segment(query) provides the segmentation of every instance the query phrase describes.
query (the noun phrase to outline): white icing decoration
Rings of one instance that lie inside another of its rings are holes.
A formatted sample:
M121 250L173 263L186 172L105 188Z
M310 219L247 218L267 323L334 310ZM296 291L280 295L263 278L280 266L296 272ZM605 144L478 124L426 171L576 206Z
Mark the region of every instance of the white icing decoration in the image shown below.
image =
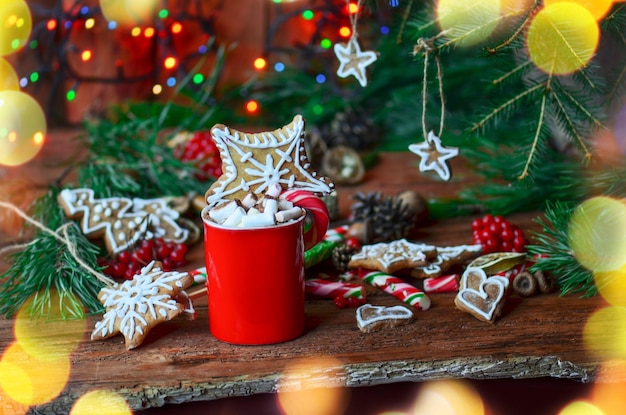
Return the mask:
M504 278L500 277L488 277L483 269L476 267L468 267L462 275L458 294L456 299L469 309L483 318L488 321L492 319L499 304L503 299L508 283L505 283ZM484 288L486 284L493 284L498 286L499 290L496 298L489 303L487 303L488 309L484 310L478 307L472 302L465 298L465 294L470 293L475 295L486 301L488 297ZM480 283L478 289L467 286L467 280L470 274L476 274L479 278Z
M408 260L415 262L423 261L427 258L423 251L435 249L433 246L422 244L416 244L409 242L405 239L401 239L388 243L379 243L371 245L366 245L362 247L361 251L355 254L350 258L353 260L365 260L374 258L386 269L397 262Z
M337 71L337 75L342 78L346 78L351 75L357 79L362 87L366 86L368 82L367 78L366 67L377 61L377 54L372 51L362 51L355 35L347 43L336 43L334 46L334 52L340 63L340 65Z
M155 320L167 316L169 310L177 310L177 303L170 298L177 293L172 286L182 287L181 279L185 277L188 273L176 272L164 272L152 261L142 269L134 278L112 288L103 288L101 300L108 311L103 316L103 320L96 323L92 335L92 339L99 335L103 337L115 332L115 323L119 317L119 331L127 337L132 337L143 334L148 326L146 314Z
M365 327L379 321L390 320L405 320L412 319L413 315L412 311L405 307L400 305L384 307L386 306L374 306L370 304L364 304L357 309L356 314L357 323L358 327ZM374 311L374 316L367 319L363 318L363 311L370 309ZM392 314L390 313L400 312L396 314Z
M463 245L444 247L437 247L437 257L427 265L422 267L415 267L427 275L436 274L442 272L441 266L444 262L460 256L464 251L475 252L480 252L483 247L479 244L474 245Z
M459 149L455 147L444 147L441 142L440 138L430 131L425 141L421 143L409 145L408 149L412 152L420 156L419 170L422 172L433 170L439 175L442 180L448 181L451 177L451 172L447 160L457 156L459 153Z
M301 160L307 160L300 143L303 139L305 122L301 115L296 115L291 123L279 130L254 134L241 133L226 126L214 127L211 132L222 159L222 169L224 174L220 179L219 186L212 189L212 193L207 199L208 205L213 206L229 198L229 196L240 191L247 191L251 189L253 193L260 194L269 186L275 183L323 194L331 192L331 187L323 181L318 179L301 164ZM243 163L242 170L252 178L248 180L238 177L237 166L234 161L235 157ZM291 177L292 173L286 164L293 162L297 173L295 178ZM260 149L264 150L258 159L248 154ZM241 180L237 185L236 180Z

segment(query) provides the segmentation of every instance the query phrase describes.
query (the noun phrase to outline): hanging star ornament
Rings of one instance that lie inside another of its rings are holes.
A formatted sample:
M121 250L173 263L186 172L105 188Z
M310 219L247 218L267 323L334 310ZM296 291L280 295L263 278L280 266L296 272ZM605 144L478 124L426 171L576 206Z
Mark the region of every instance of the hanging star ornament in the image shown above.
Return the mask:
M336 43L334 46L334 51L340 63L337 73L338 77L345 78L352 75L358 80L362 87L366 86L368 82L365 68L377 60L377 56L376 52L370 51L362 51L357 41L356 36L355 36L350 39L348 43Z
M459 149L455 147L444 147L441 142L440 138L430 131L426 140L422 143L409 145L409 150L421 157L419 167L419 171L424 172L433 170L445 181L450 180L451 176L450 165L449 167L448 160L459 155Z

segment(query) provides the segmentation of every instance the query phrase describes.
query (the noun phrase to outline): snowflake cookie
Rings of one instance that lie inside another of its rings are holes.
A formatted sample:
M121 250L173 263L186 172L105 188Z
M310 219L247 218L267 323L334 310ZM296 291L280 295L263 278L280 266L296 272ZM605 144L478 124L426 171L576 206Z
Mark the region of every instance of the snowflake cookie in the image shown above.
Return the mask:
M102 288L97 297L105 307L106 311L102 320L96 323L91 336L92 340L106 339L120 333L125 337L125 345L128 350L136 348L140 345L151 328L162 322L172 319L185 311L185 306L176 300L177 296L193 283L193 277L185 272L164 272L161 267L161 262L153 261L142 269L133 279L120 284L116 284L111 288Z
M242 200L249 192L258 196L277 183L284 189L296 188L323 195L331 193L334 186L327 178L319 176L312 169L305 150L304 141L305 121L301 115L296 115L290 124L274 131L251 134L238 131L221 124L215 125L210 131L220 153L223 173L211 186L205 195L208 206L213 207L225 201L237 199Z
M340 63L340 65L337 71L337 75L342 78L346 78L351 75L357 79L362 87L366 87L368 82L367 77L366 68L377 60L378 57L375 51L362 51L355 35L346 43L336 43L334 46L334 51Z
M364 245L359 252L353 255L348 265L351 268L362 268L379 271L390 274L400 270L408 269L427 265L430 259L434 258L437 254L437 248L431 245L411 243L405 239L401 239L391 242L384 242L371 245Z

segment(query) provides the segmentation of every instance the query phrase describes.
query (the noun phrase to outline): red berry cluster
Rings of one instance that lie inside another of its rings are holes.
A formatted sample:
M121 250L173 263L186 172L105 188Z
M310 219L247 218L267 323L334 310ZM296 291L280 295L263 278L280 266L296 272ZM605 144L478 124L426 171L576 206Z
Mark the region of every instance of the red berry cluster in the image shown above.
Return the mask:
M157 260L161 262L164 271L171 271L176 268L186 265L187 262L185 257L188 249L187 245L173 242L167 242L162 238L142 240L135 248L121 252L111 259L100 258L98 262L100 266L104 267L103 272L111 277L115 279L124 279L131 280L139 271L142 268L153 260Z
M471 224L473 235L473 243L482 245L484 254L496 252L525 252L527 243L522 230L517 226L508 221L501 216L495 216L488 214L481 218L474 219Z
M210 132L194 132L192 138L181 148L177 149L175 154L181 161L190 162L196 166L202 172L196 174L196 178L200 180L214 179L222 176L221 159L217 147L211 136Z
M337 295L334 299L335 306L339 308L353 307L355 308L365 303L367 301L363 298L359 298L352 296L346 298L344 295Z

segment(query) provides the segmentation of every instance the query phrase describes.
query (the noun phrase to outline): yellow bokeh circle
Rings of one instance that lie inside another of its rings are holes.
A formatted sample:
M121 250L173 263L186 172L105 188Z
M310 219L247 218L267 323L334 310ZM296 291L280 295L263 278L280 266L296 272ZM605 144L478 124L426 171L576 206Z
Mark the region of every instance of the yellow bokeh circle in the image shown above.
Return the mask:
M603 359L621 359L626 358L626 308L615 306L609 306L598 310L591 315L585 324L583 331L583 338L586 349Z
M25 0L2 0L0 3L0 56L5 56L14 53L23 47L27 42L32 30L32 19L30 11Z
M626 264L626 206L623 201L604 196L599 196L584 201L573 211L568 230L568 242L577 261L586 268L594 272L605 272L619 270Z
M626 391L626 360L610 360L602 363L602 365L596 373L590 398L592 403L602 410L604 415L622 415L626 413L626 394L623 392Z
M0 92L0 165L16 166L27 162L37 155L44 143L47 129L45 116L43 111L37 102L27 94L19 91L6 90Z
M84 337L87 323L86 319L63 315L61 309L67 309L70 299L66 296L60 297L55 289L50 292L50 299L47 309L47 315L31 317L31 307L36 297L32 296L22 306L16 315L14 328L15 338L27 353L41 360L51 360L68 357L76 348Z
M69 378L70 370L70 362L68 358L53 360L40 360L26 353L19 343L15 342L5 350L0 363L0 386L10 398L24 405L39 405L49 402L57 397L65 387Z
M18 90L20 89L18 76L13 68L9 62L2 58L0 58L0 90Z
M77 400L70 412L70 415L92 415L96 414L117 415L133 415L125 399L120 395L114 392L105 390L95 390L87 393Z
M574 3L579 5L583 7L589 11L594 17L598 21L602 19L606 14L613 4L613 0L544 0L544 6L549 6L553 4L561 2Z
M441 380L426 383L421 387L412 411L410 413L414 415L428 415L432 414L445 415L483 415L485 412L484 404L481 397L473 387L468 383L462 380Z
M108 21L114 21L121 26L134 26L144 24L150 24L153 20L156 14L157 7L159 4L159 0L100 0L100 5L102 13Z
M560 411L558 415L604 415L603 411L598 408L590 402L582 401L578 400L570 403L564 408Z
M619 269L610 271L600 272L594 272L593 275L595 285L600 295L609 303L616 306L626 306L626 265Z
M455 44L461 46L470 46L481 42L487 39L492 33L498 25L501 11L501 7L500 0L486 0L475 2L476 1L469 2L465 0L439 0L436 11L441 29L446 31L446 37L451 40L455 39Z
M594 55L599 41L599 27L593 15L585 8L575 3L569 2L559 2L542 8L529 25L527 37L527 46L530 57L535 65L547 73L557 75L568 74L576 71L587 65Z

